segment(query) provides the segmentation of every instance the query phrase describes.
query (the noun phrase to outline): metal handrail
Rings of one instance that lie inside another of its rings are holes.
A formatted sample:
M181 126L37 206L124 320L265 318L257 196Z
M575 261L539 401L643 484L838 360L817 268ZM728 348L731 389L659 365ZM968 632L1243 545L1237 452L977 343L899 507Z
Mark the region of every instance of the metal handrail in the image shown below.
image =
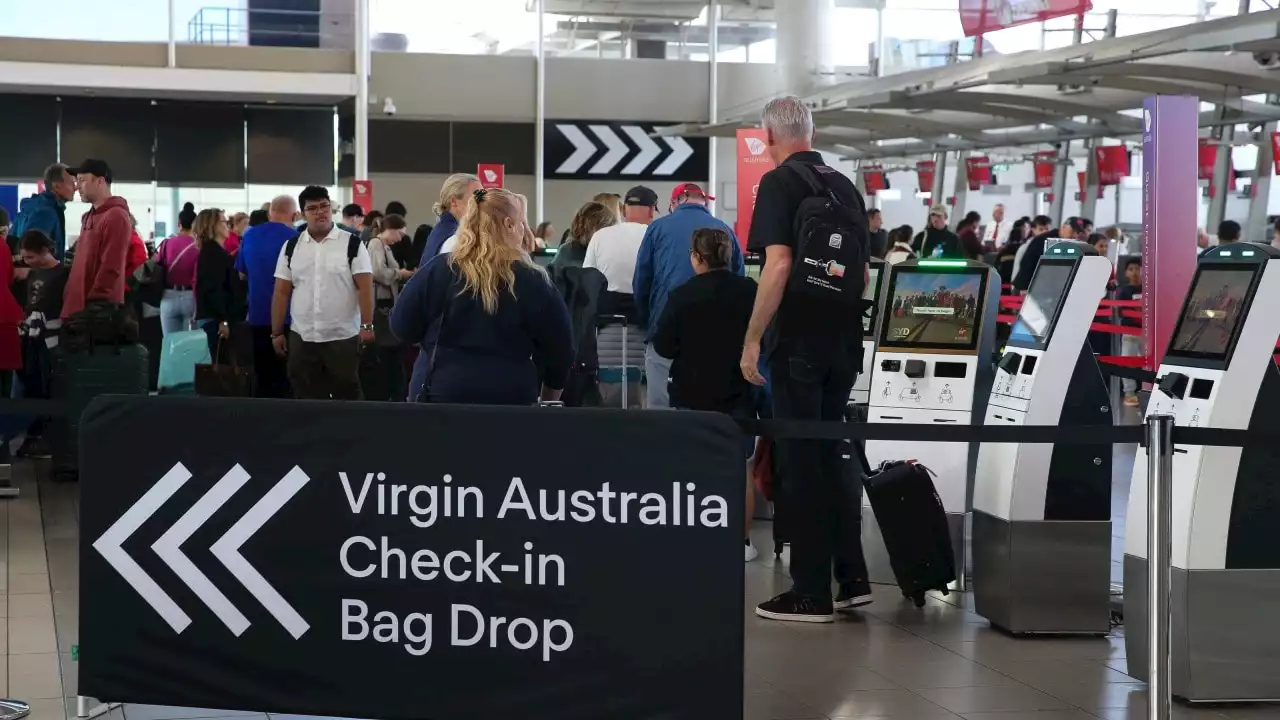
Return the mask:
M207 6L199 9L187 23L187 42L191 44L218 45L249 45L250 36L282 39L315 38L320 39L341 37L346 38L350 30L334 33L326 31L326 20L338 19L354 23L354 15L347 13L333 13L317 11L237 8L218 6ZM272 26L255 28L251 22L254 18L275 20ZM292 28L286 26L291 18L297 21Z

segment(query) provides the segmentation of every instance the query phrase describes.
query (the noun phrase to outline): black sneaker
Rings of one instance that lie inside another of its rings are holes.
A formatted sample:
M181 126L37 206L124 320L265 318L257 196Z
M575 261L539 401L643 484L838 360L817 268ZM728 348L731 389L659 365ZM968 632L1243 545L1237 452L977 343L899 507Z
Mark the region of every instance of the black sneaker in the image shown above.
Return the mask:
M872 591L868 582L861 582L841 585L833 604L834 610L847 610L871 604L873 600Z
M49 444L42 437L28 437L24 442L17 452L18 457L43 459L52 458L52 453Z
M766 619L795 622L822 623L834 623L835 615L831 602L798 595L793 592L786 592L758 605L755 611L756 615Z

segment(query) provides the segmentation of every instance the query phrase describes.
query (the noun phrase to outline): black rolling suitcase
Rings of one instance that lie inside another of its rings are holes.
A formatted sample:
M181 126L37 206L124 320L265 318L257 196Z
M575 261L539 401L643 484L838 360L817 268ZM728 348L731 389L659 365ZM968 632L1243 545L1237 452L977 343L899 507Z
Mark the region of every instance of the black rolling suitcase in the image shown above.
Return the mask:
M65 403L66 415L52 424L50 435L53 453L53 474L56 479L74 480L78 473L78 446L80 421L83 411L96 396L112 394L146 395L148 391L149 353L143 345L136 344L100 345L75 351L68 351L61 348L55 353L52 392L53 397Z
M882 535L897 582L904 596L912 599L917 607L924 607L926 591L938 590L947 595L949 583L956 581L955 560L951 540L949 523L941 500L933 484L930 469L912 461L883 463L876 471L865 478L864 485Z

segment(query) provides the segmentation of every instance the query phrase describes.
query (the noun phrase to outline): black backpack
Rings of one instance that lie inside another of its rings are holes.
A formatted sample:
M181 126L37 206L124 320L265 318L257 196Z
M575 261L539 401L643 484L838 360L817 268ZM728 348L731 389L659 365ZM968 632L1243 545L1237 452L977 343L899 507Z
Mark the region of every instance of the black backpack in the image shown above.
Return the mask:
M349 233L347 255L349 268L351 268L354 260L358 255L359 250L363 243L359 236L353 233ZM286 262L288 267L292 268L291 261L302 233L300 232L287 241L285 249Z
M869 259L869 234L864 202L857 190L853 189L852 204L842 202L833 189L832 182L839 172L825 165L788 163L783 165L792 169L805 183L811 193L799 205L794 222L795 248L787 292L825 302L832 302L859 311L863 305L864 277L863 270Z

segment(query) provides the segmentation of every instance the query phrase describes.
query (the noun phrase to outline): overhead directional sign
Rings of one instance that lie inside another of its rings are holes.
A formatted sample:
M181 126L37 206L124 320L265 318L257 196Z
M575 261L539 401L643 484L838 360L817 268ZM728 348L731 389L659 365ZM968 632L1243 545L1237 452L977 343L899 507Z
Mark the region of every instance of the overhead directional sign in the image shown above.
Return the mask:
M424 718L520 718L524 720L695 720L742 717L741 434L724 416L707 414L218 399L118 397L97 401L82 420L82 593L80 627L79 692L102 700L278 713L412 720ZM550 433L581 438L584 445L569 456L548 456L539 436L525 431L533 423ZM190 442L189 427L219 427L218 443ZM153 442L146 454L135 451L137 436ZM493 437L504 437L502 452L493 452Z
M568 121L549 120L545 123L546 178L562 179L705 180L709 174L709 145L707 138L652 137L653 132L665 124L659 123Z

